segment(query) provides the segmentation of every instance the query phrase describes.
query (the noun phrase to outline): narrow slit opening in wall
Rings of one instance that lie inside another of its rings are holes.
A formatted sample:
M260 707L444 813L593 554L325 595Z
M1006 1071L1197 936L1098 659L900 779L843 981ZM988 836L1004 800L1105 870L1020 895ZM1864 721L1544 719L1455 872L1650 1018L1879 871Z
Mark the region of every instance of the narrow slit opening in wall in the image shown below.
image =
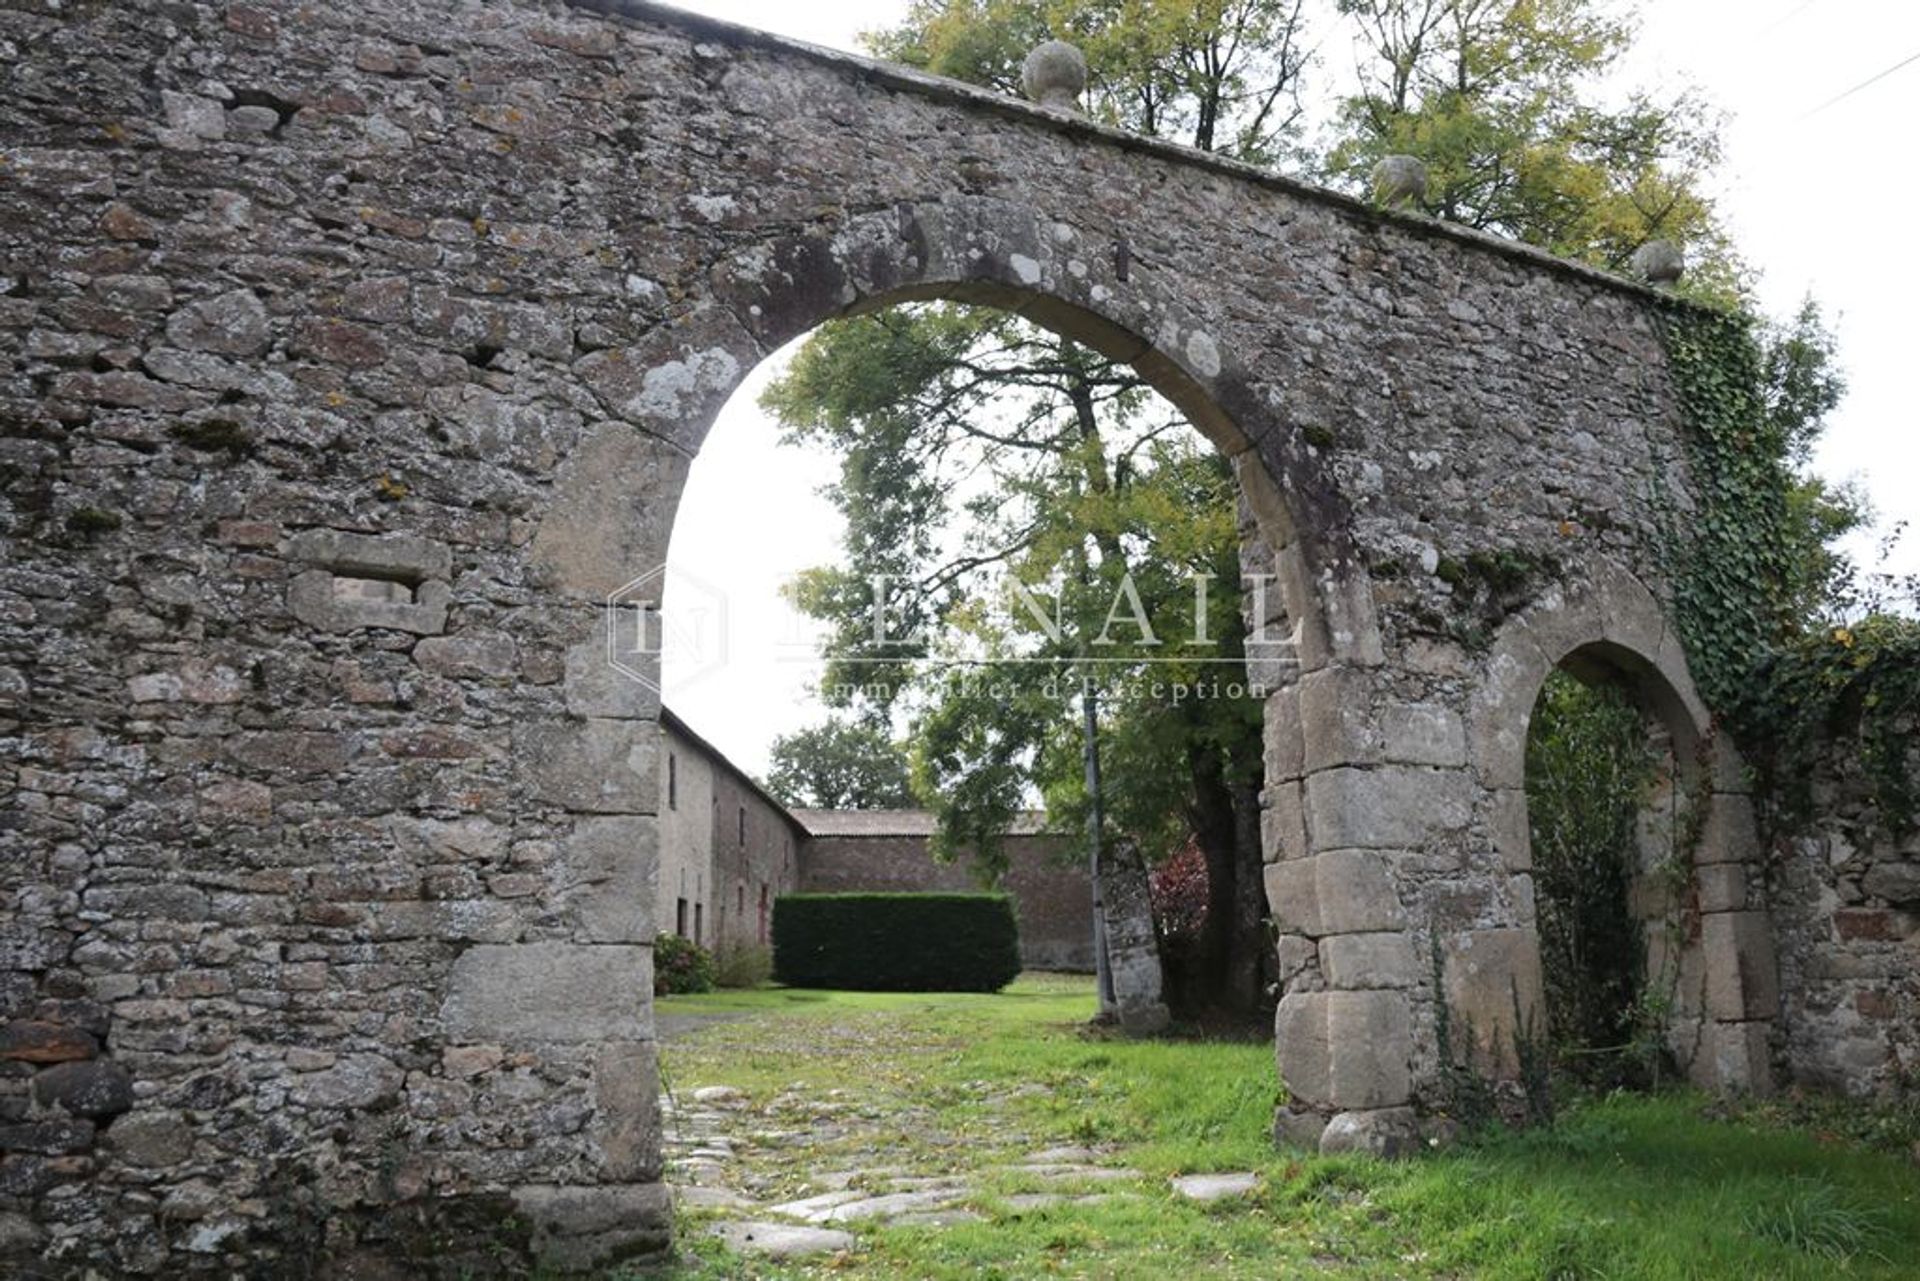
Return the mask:
M414 585L401 579L357 577L335 574L332 579L332 592L334 600L342 602L370 603L413 604L416 600Z

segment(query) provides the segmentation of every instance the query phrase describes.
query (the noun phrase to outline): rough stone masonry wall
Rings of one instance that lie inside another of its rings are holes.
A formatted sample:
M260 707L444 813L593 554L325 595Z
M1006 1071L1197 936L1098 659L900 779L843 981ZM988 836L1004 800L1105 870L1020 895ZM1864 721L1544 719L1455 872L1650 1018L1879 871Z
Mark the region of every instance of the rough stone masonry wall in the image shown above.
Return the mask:
M1862 761L1864 745L1855 734L1836 734L1815 779L1813 826L1777 840L1771 854L1771 894L1780 939L1786 1066L1794 1080L1814 1088L1886 1098L1911 1097L1920 1087L1920 828L1891 832L1874 800ZM1909 726L1908 776L1920 781L1920 726Z
M688 462L718 407L764 354L849 305L935 295L1008 304L1136 363L1235 459L1280 574L1274 604L1299 681L1269 707L1268 881L1291 953L1283 1074L1318 1109L1393 1109L1433 1078L1433 993L1410 957L1437 924L1501 992L1531 930L1530 883L1510 841L1516 780L1492 748L1523 727L1546 625L1501 649L1469 568L1499 549L1536 557L1520 597L1539 604L1625 577L1655 624L1628 637L1660 651L1657 493L1687 502L1651 296L1587 270L981 94L628 6L628 22L541 0L58 4L26 0L0 8L0 805L0 1240L18 1257L141 1275L294 1270L323 1255L455 1273L531 1243L561 1266L658 1248L665 1238L649 996L658 704L605 665L604 598L660 562Z

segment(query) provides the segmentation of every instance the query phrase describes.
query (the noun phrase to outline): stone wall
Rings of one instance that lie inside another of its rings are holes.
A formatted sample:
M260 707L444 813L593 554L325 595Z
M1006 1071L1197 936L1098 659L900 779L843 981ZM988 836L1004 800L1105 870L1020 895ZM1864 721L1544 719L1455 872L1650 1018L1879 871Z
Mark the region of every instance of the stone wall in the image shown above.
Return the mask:
M1545 668L1579 645L1603 643L1655 673L1688 723L1686 663L1665 627L1660 528L1691 503L1653 292L1526 249L974 90L627 2L160 3L0 7L0 807L0 1206L8 1249L58 1268L172 1276L297 1269L323 1257L453 1274L529 1248L562 1267L658 1249L666 1240L650 1000L660 743L656 689L610 666L608 598L639 617L658 605L669 530L688 465L719 407L765 354L845 310L935 296L1007 307L1135 365L1233 460L1274 573L1261 661L1295 677L1268 704L1266 848L1283 955L1280 1072L1310 1114L1401 1109L1433 1084L1436 991L1400 962L1438 933L1475 993L1504 992L1537 961L1514 751ZM1773 989L1761 906L1721 914L1709 1084L1746 1083ZM1728 861L1744 858L1737 768L1711 760Z
M1864 745L1853 733L1840 733L1827 745L1824 763L1813 783L1815 817L1811 827L1777 839L1772 851L1769 892L1779 932L1784 1003L1784 1063L1792 1079L1810 1087L1857 1095L1910 1096L1920 1087L1920 829L1893 834L1876 804L1862 764ZM1908 776L1920 783L1920 725L1909 732Z
M812 831L802 854L800 889L804 892L843 892L978 891L982 886L971 859L937 863L929 851L930 816L915 811L900 815L799 811L799 817ZM1018 923L1022 965L1029 969L1088 972L1094 970L1091 891L1081 842L1069 837L1033 832L1008 836L1005 847L1009 865L1000 887L1013 898Z

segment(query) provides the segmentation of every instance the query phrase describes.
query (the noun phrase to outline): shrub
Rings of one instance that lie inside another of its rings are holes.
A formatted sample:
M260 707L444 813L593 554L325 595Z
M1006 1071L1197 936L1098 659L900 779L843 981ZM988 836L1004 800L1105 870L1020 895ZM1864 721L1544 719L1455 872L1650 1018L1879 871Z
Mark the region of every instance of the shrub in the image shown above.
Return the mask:
M654 949L654 995L690 994L709 991L715 986L715 965L713 956L705 949L680 935L663 933L656 937Z
M848 893L787 895L776 899L773 918L774 975L780 982L795 986L882 991L998 991L1020 971L1017 930L1010 899L1002 894L925 893L921 894Z
M715 952L715 986L727 989L752 988L766 981L772 973L772 959L770 947L758 944L721 945Z

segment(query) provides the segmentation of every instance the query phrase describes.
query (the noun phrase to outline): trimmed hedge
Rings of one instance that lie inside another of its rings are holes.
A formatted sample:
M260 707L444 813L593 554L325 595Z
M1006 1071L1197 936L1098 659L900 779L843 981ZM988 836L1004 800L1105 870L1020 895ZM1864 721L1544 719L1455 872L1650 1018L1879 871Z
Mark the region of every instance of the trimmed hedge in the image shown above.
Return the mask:
M877 991L999 991L1020 971L1017 928L1010 898L1003 894L965 893L843 893L784 895L775 900L772 924L775 979L790 986Z

